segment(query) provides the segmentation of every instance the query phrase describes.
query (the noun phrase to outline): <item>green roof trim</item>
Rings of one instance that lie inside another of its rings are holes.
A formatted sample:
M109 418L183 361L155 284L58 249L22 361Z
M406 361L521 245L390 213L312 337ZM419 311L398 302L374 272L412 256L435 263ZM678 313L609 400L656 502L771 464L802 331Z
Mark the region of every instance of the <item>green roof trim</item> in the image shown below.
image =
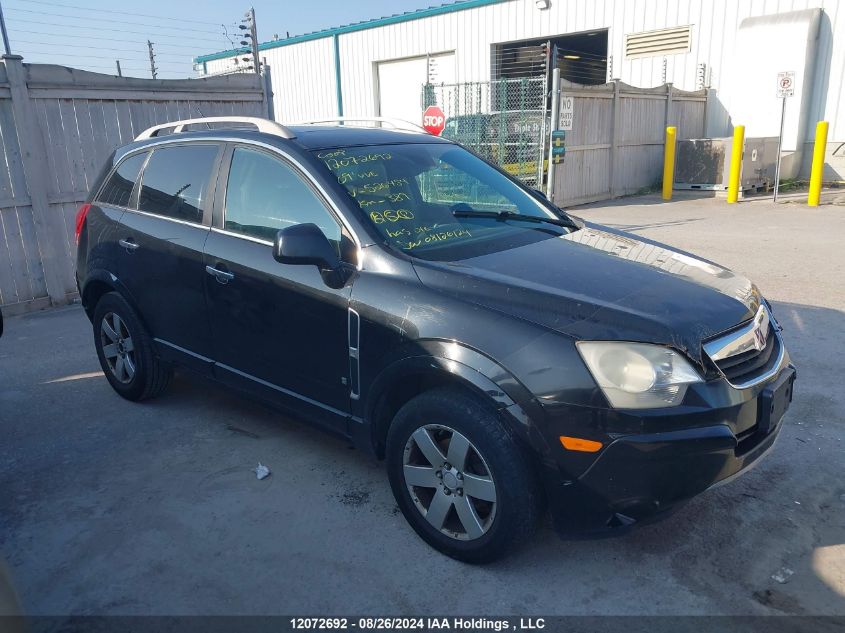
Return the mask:
M335 27L278 40L266 42L259 44L259 51L271 49L344 34L440 15L506 2L507 0L460 0L460 1L385 17L368 20L343 26ZM250 52L248 46L243 48L228 50L195 57L194 62L198 64L215 60L223 59Z

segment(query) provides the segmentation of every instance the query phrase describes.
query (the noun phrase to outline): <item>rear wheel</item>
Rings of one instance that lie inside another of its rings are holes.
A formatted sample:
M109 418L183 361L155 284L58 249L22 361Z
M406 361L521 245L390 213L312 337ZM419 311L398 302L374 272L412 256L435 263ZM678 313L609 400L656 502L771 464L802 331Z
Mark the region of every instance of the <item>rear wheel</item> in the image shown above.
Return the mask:
M135 401L157 396L168 387L173 369L155 356L151 339L134 310L119 293L112 292L104 295L97 304L94 313L93 322L95 345L99 361L107 379L116 392L125 398Z
M505 427L494 409L463 390L448 388L424 393L407 403L397 414L389 431L387 445L387 465L392 490L401 510L416 532L428 543L448 556L468 562L483 563L499 558L533 531L540 513L540 502L537 484L523 452Z

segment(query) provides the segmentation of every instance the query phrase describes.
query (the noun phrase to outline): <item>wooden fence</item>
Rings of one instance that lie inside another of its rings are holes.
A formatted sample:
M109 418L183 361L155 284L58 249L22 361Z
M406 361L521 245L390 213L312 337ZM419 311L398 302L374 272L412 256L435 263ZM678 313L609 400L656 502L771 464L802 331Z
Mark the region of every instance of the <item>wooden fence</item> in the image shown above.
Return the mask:
M707 91L687 92L676 89L670 84L653 88L637 88L618 81L598 86L585 86L561 80L561 96L574 98L573 129L566 133L566 153L564 163L555 168L554 201L561 207L628 195L657 184L661 180L665 128L670 125L678 126L678 139L701 138L705 135Z
M52 65L24 64L20 56L4 56L0 69L0 261L0 305L6 315L65 303L75 296L75 246L74 232L75 214L112 150L133 140L138 133L151 125L174 120L226 114L265 116L267 109L261 78L250 73L205 79L152 80L111 76Z

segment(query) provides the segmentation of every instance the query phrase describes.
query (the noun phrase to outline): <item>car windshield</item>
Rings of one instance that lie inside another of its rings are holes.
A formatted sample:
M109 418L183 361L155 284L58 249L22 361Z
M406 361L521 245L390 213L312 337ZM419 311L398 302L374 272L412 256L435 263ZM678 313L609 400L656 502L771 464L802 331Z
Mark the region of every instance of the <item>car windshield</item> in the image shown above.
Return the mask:
M565 215L556 215L551 207L470 152L456 145L439 143L351 147L319 150L315 152L390 246L416 257L429 260L457 260L516 247L559 236L572 230Z

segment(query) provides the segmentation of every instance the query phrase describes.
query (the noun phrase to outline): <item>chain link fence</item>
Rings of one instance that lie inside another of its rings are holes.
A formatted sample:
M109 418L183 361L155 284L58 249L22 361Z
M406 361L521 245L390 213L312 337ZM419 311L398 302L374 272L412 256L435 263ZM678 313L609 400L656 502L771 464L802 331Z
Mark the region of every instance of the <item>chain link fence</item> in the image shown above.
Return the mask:
M548 127L547 114L547 81L542 78L503 79L483 82L474 82L423 86L422 101L424 106L437 105L445 112L446 122L442 136L458 142L471 149L487 160L498 165L526 184L533 187L541 186L545 169L545 142Z

